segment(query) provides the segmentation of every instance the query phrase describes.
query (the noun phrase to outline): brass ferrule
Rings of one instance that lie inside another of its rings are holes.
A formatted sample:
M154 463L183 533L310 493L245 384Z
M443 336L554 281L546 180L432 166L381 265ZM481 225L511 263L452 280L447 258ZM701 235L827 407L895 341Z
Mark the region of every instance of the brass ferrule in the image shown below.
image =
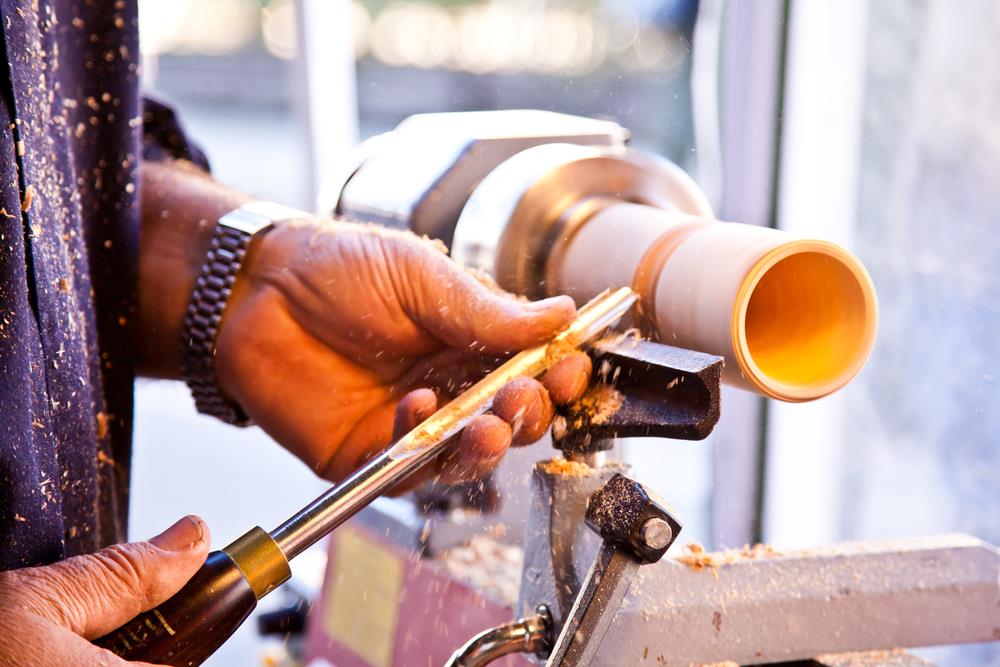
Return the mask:
M235 563L249 583L258 600L289 579L291 575L289 564L287 559L277 544L268 533L259 527L255 527L223 549L223 550Z

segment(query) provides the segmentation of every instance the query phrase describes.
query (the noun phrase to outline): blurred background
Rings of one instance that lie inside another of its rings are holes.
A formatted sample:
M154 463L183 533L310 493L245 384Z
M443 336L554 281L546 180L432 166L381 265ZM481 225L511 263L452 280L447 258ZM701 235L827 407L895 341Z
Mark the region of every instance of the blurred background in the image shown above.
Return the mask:
M140 0L146 88L178 109L191 135L206 149L217 177L256 196L314 210L358 141L389 129L414 112L533 108L614 119L631 130L634 145L664 155L690 172L709 195L720 218L778 227L844 243L859 255L871 272L880 296L881 330L871 361L855 382L834 397L803 405L776 404L732 389L723 398L723 420L708 442L629 442L623 455L684 515L686 537L716 548L764 540L781 547L805 547L834 541L963 532L1000 544L1000 278L1000 60L1000 4L971 0L958 11L943 0L824 1L820 0ZM135 538L156 533L186 511L206 517L220 546L257 523L268 530L326 486L257 430L238 431L196 415L184 386L144 381L137 390L136 448L131 527ZM209 665L259 665L261 647L248 623ZM1000 665L995 645L932 655L944 665ZM302 586L316 586L322 551L296 566Z

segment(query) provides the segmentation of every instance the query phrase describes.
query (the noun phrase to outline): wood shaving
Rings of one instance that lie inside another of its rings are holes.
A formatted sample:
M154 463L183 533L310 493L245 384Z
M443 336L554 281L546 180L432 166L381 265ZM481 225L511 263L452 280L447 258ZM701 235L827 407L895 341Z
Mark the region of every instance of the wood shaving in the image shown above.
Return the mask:
M567 429L579 429L589 425L599 425L603 424L618 411L623 402L623 397L612 385L600 383L594 386L577 402L570 407L566 425Z
M26 186L21 204L21 211L23 212L27 211L30 207L32 203L34 196L34 186L30 184Z
M101 411L96 414L96 435L98 439L102 439L108 434L108 419L107 414Z
M589 401L589 405L584 406L589 410L591 423L598 425L605 423L609 417L615 414L621 406L623 400L622 396L613 386L605 384L597 384L585 399Z
M580 349L570 341L565 338L559 337L555 337L549 344L546 350L546 368L551 367L566 357Z

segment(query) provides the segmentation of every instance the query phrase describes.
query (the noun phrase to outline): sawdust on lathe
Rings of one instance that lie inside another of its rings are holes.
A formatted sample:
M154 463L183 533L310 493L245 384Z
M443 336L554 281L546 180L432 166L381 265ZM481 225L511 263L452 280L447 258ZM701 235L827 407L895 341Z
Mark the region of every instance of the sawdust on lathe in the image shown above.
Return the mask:
M609 417L615 414L622 404L622 395L613 386L601 383L595 386L593 390L585 397L583 407L589 415L589 420L591 424L599 425L605 423Z
M555 476L576 477L585 477L593 474L594 469L588 465L584 463L563 458L555 458L550 460L539 462L536 466L541 472Z
M783 554L769 545L759 543L752 546L746 545L741 549L733 549L717 552L706 552L703 546L695 541L685 545L683 555L673 557L678 562L689 567L695 571L710 570L714 577L718 578L717 568L745 560L759 560L781 556Z
M916 665L925 665L932 667L931 663L917 658L904 649L896 648L885 650L853 652L817 656L816 660L825 665L830 665L834 667L866 667L872 665L877 659L879 665L886 667L912 667Z
M623 400L622 394L610 384L600 383L594 386L577 402L571 406L567 418L567 428L579 429L587 425L599 425L603 424L618 411L622 404Z
M567 337L557 336L548 344L546 351L546 358L545 362L546 368L549 368L568 356L579 350L579 346Z
M523 550L520 546L502 543L487 535L478 534L473 536L469 543L453 547L436 556L434 560L444 566L451 576L477 590L484 591L491 597L502 604L514 607L517 601L524 555Z

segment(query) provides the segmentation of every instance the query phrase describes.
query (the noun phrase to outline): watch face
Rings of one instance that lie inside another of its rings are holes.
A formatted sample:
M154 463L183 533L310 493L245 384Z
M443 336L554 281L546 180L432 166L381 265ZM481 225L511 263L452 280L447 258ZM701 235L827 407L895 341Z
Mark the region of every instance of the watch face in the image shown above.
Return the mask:
M241 209L237 209L225 215L219 220L219 224L229 228L235 229L248 235L253 235L273 225L273 222L271 218L254 214Z
M240 231L249 235L253 235L269 228L277 221L292 219L307 219L313 216L302 211L270 202L258 201L245 204L220 218L219 224Z

